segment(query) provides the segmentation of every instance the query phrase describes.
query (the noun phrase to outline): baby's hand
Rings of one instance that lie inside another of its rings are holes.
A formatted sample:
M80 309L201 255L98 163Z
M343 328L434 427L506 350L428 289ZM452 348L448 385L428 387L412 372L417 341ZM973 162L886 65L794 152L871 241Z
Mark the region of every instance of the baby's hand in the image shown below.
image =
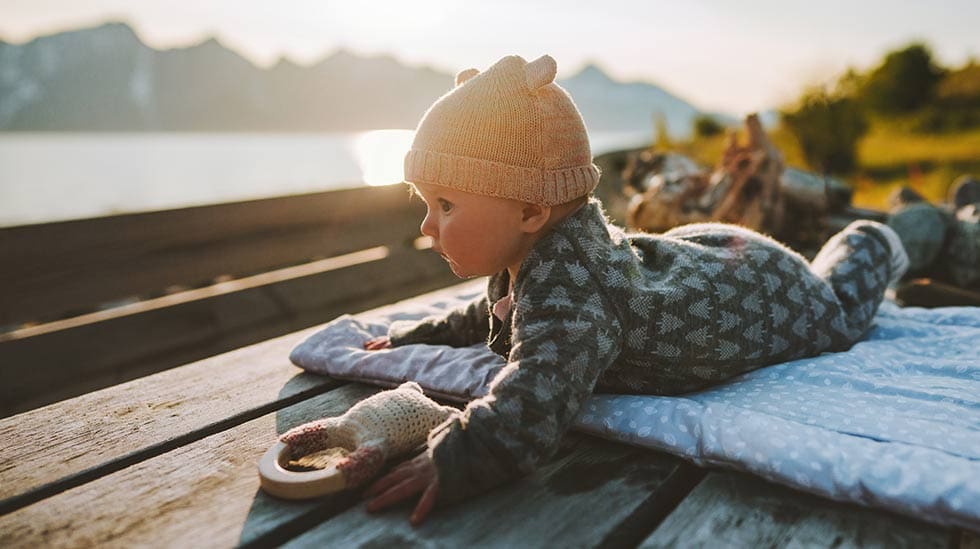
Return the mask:
M416 382L406 382L395 389L378 393L357 403L341 416L322 419L304 424L289 430L280 437L280 441L288 445L294 459L325 448L342 447L352 452L335 466L343 473L346 487L351 488L361 485L378 474L387 458L402 455L424 443L429 432L457 411L453 408L441 405L424 396L421 388ZM434 478L435 468L421 470Z
M341 421L339 417L331 417L307 423L293 428L280 436L280 441L290 446L291 450L291 457L295 459L305 455L347 442L350 437L344 437L342 441L337 440L336 433L341 430Z
M371 351L377 350L386 349L391 347L391 342L389 336L379 336L369 340L364 343L364 349Z
M350 488L362 485L381 471L386 456L385 439L365 441L361 439L372 434L352 430L350 423L344 423L349 413L344 416L329 418L303 424L288 431L280 437L280 441L290 446L290 456L295 459L332 446L337 446L353 450L342 460L336 464L336 469L343 474L346 487Z
M424 521L436 502L438 489L438 477L436 468L428 452L424 452L410 460L403 462L386 475L378 480L366 490L365 497L372 498L367 505L367 511L375 512L416 496L420 495L418 502L410 518L412 526L418 526Z

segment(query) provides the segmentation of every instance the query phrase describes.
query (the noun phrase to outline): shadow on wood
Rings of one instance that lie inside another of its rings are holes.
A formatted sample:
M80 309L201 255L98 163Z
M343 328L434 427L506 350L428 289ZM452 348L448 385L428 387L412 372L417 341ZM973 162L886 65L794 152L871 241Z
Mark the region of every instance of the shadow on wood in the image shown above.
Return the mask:
M86 314L35 325L26 325L0 336L0 413L4 416L135 378L330 320L344 313L354 313L445 286L457 280L439 256L413 246L424 211L421 203L411 202L402 187L356 189L179 210L22 227L0 230L0 257L5 266L1 288L5 322L57 317L70 309L88 310ZM173 285L192 288L94 312L99 303L132 295L154 295Z

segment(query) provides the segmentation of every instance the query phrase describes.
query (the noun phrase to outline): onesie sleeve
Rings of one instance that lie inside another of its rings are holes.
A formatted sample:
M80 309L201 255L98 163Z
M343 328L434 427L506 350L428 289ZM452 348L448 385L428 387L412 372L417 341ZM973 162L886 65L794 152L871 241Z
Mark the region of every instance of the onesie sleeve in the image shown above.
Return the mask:
M533 281L535 273L564 271L564 265L539 260L535 271L515 288L516 298L513 323L512 348L507 364L495 378L487 395L470 403L462 413L455 415L429 433L428 449L439 474L438 500L440 504L451 503L486 491L508 480L530 472L552 455L583 403L590 395L600 375L620 353L620 322L603 295L592 292L594 286L577 287L570 281L545 277Z
M458 347L463 347L487 341L490 330L490 324L488 306L488 299L485 295L442 316L433 316L417 322L397 321L390 325L388 335L393 346L397 346L420 343Z

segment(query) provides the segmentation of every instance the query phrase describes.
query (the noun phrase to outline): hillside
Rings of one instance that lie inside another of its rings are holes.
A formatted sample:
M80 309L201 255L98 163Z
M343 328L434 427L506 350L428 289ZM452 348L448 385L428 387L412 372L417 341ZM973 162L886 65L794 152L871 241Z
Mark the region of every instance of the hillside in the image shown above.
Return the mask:
M260 68L213 39L185 48L158 51L143 44L131 28L118 22L97 27L54 34L20 45L0 42L0 131L339 131L414 127L426 108L452 85L453 75L428 68L407 66L390 56L363 57L341 50L307 67L283 60L271 68ZM687 136L698 108L653 84L644 82L621 83L610 78L597 66L591 64L570 78L558 81L572 93L591 131L651 131L656 116L663 115L672 136Z

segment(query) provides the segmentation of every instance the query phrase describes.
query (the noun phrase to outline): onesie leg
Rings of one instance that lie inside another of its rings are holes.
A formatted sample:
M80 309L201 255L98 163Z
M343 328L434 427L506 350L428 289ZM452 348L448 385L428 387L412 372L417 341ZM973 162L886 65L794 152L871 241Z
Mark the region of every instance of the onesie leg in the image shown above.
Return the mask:
M889 284L899 279L908 267L908 259L900 240L889 227L872 221L863 220L853 222L827 242L811 263L811 270L827 283L841 306L843 318L831 324L844 339L841 343L845 349L866 332Z

